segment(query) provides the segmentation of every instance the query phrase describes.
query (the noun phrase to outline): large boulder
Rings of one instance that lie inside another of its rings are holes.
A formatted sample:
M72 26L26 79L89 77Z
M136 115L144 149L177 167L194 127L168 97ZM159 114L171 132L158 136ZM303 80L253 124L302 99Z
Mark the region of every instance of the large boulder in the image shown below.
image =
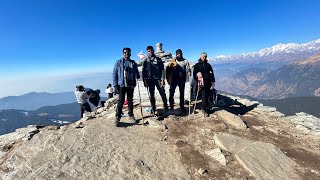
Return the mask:
M268 143L252 141L245 139L229 134L216 134L214 137L215 143L221 148L234 154L237 160L242 166L259 179L268 179L272 180L277 179L295 179L296 175L294 172L295 162L289 158L278 148L272 144Z

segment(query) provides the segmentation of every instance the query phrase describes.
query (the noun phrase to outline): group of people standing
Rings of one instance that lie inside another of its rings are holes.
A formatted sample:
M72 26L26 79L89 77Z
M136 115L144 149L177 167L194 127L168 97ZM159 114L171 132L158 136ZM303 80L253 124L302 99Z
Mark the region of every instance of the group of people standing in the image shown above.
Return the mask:
M151 105L151 113L154 115L158 115L156 107L155 90L157 88L163 102L163 107L167 112L169 109L167 99L165 92L165 79L170 86L169 93L169 102L170 110L174 110L174 96L176 88L179 87L180 97L180 113L186 113L187 111L184 105L185 82L191 78L191 70L190 63L183 57L183 53L181 49L176 50L176 56L168 65L165 70L164 64L161 59L155 55L154 49L151 45L146 48L147 52L147 56L143 59L142 66L142 78L144 85L147 89ZM106 91L108 98L112 98L114 94L119 94L119 99L116 108L115 126L119 126L119 125L126 96L128 103L128 115L131 122L136 123L133 112L133 99L134 89L137 84L137 79L140 79L140 75L137 63L131 59L131 49L126 47L122 49L123 57L116 61L113 70L113 89L111 84L108 85ZM210 94L210 90L214 85L215 79L212 67L207 61L207 53L201 53L198 62L193 67L193 80L197 86L197 94L201 89L202 101L202 110L205 118L209 116L208 107L208 101ZM94 106L98 106L100 99L100 90L96 90L94 91L90 89L85 90L84 86L80 85L76 87L75 95L79 104L82 118L84 111L91 112L90 104L86 101L89 100Z
M176 50L176 56L168 65L165 72L164 64L161 59L155 55L153 46L149 46L146 48L147 52L147 56L142 63L142 79L148 91L151 105L151 113L155 115L157 114L155 96L155 88L157 88L163 102L163 106L165 110L169 110L167 99L165 92L165 82L166 78L170 87L169 100L170 110L174 110L174 95L176 87L178 86L180 93L180 110L183 114L187 112L184 106L184 96L185 84L187 80L191 75L191 70L189 62L184 57L181 49ZM119 99L116 108L115 126L118 126L121 118L123 105L125 100L125 96L127 96L128 104L128 115L130 120L134 123L136 122L133 112L133 94L137 79L140 79L140 75L137 64L134 60L130 59L131 55L131 48L123 48L123 58L116 61L113 71L113 77L114 93L119 95ZM207 61L207 53L201 53L199 61L195 65L193 71L193 79L201 84L199 87L202 92L202 110L205 117L209 117L208 106L208 100L210 89L214 84L215 80L213 70L211 66ZM200 73L201 79L199 76Z

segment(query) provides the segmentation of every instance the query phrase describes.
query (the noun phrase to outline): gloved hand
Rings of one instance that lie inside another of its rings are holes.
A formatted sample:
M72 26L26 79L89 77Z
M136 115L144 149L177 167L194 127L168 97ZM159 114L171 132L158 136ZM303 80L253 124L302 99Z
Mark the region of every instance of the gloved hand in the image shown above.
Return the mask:
M164 88L165 84L165 80L161 80L161 84Z
M117 94L119 94L120 85L119 87L119 85L115 85L114 88L114 92L115 96Z
M163 90L165 87L165 81L163 80L159 80L157 81L159 85Z

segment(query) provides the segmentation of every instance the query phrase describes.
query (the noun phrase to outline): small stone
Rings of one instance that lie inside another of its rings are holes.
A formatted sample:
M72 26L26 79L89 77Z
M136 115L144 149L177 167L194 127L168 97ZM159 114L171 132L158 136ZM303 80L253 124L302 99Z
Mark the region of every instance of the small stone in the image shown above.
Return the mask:
M198 171L199 174L202 175L206 175L208 172L206 169L200 168Z
M252 126L253 129L260 131L261 131L265 128L262 126Z

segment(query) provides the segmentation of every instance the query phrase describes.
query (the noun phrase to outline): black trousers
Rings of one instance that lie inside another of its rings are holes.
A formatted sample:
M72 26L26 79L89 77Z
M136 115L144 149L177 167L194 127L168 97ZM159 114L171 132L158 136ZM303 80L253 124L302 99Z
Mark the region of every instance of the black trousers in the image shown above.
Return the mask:
M170 91L169 99L170 107L173 107L174 105L174 96L175 90L177 86L179 87L180 97L180 108L183 109L184 107L184 95L185 85L185 81L181 80L182 81L172 81L172 84L171 82L169 93Z
M210 86L208 87L205 86L201 88L202 98L202 111L208 112L209 103L208 105L208 103L210 91Z
M108 99L113 98L113 93L108 93Z
M99 97L89 98L89 100L93 105L97 107L99 105L100 99L100 95Z
M130 87L120 87L119 90L119 98L116 109L116 116L117 118L121 118L122 110L124 103L125 99L125 95L127 94L128 106L128 114L129 116L133 116L133 95L134 89Z
M156 86L158 90L162 99L164 106L165 107L167 107L167 100L165 92L165 89L164 88L160 86L160 82L159 80L151 79L147 79L147 84L149 89L150 95L150 101L152 108L152 109L155 113L156 108L155 99L155 88Z
M91 112L91 108L88 102L87 102L83 104L79 104L81 113L80 115L81 117L82 118L85 111L87 112Z

